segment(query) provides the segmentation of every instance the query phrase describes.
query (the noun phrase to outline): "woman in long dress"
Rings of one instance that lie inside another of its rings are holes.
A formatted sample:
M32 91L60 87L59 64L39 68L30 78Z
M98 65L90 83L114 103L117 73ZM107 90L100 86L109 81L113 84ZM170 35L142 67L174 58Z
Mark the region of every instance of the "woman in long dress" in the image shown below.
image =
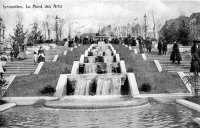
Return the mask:
M170 58L170 59L174 64L175 60L176 62L177 60L179 65L181 60L182 60L181 55L180 53L178 43L177 45L176 41L174 41L174 46L173 44L172 52Z

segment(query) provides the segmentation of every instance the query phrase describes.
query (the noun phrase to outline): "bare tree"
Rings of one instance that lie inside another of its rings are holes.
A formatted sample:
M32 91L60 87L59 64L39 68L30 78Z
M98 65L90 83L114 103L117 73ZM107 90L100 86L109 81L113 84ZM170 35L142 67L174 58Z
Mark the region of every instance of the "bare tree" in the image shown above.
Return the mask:
M155 28L155 21L154 16L155 14L152 8L152 12L153 24L153 31L154 39L156 39Z
M44 37L46 41L46 32L47 34L46 30L47 32L46 25L46 24L43 20L42 25L42 27L44 31Z
M62 39L63 31L63 27L65 24L65 20L61 18L59 21L58 33L59 35L60 41Z
M50 40L51 31L53 27L53 25L50 21L50 17L51 16L47 15L45 23L44 23L46 27L48 36L48 40Z

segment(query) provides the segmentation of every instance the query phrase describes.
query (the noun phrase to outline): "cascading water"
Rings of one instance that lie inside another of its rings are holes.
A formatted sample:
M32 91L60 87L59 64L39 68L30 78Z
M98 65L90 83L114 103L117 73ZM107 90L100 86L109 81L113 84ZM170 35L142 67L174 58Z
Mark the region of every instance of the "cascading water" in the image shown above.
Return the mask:
M89 95L90 91L90 87L92 83L92 79L87 79L81 78L77 80L75 87L75 95Z
M85 64L84 73L87 74L96 74L96 69L97 67L95 63L87 63Z
M119 77L112 77L112 76L108 78L107 77L103 77L97 78L97 86L96 95L120 95L121 93L121 78Z
M113 61L113 56L104 56L104 63L112 63Z

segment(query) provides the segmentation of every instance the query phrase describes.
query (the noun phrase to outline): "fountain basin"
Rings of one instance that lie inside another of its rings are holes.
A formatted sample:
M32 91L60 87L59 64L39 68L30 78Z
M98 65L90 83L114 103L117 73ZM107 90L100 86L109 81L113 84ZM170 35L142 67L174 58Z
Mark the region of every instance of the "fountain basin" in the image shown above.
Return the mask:
M147 98L140 99L136 98L132 98L131 96L94 96L67 96L60 100L56 101L49 101L44 104L45 107L63 109L104 109L117 108L134 107L142 106L147 105L149 104Z

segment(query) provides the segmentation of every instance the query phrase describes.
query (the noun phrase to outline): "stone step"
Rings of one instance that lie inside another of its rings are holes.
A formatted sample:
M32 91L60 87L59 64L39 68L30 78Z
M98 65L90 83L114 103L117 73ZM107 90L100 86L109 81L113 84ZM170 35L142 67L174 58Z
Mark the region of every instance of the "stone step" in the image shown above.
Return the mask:
M37 64L31 63L8 63L4 66L7 67L15 67L28 66L36 66L38 64L36 63Z
M24 68L25 69L19 68L17 68L13 69L15 68L11 69L7 69L6 67L6 72L21 72L25 71L26 72L30 71L31 72L35 71L36 68L26 68L28 69Z
M6 74L29 74L34 72L34 70L32 71L26 71L20 70L18 71L7 71L3 73Z
M6 64L5 68L6 67L35 67L37 65L35 64Z
M177 64L178 62L177 61L174 63L172 63L172 62L168 60L168 61L159 60L159 63L162 64ZM190 61L180 61L181 64L190 64Z
M188 70L176 70L178 71L170 70L168 71L167 69L166 72L179 72L190 73Z
M191 66L189 65L165 65L161 64L161 67L165 67L174 68L186 68Z
M169 71L174 72L172 71L177 72L190 72L190 70L188 69L162 69L165 71Z
M3 74L4 79L5 78L10 76L11 75L24 76L29 75L31 73L27 74Z
M170 64L160 63L161 66L170 66L179 67L183 67L190 66L190 64L179 64L181 65L175 64Z

